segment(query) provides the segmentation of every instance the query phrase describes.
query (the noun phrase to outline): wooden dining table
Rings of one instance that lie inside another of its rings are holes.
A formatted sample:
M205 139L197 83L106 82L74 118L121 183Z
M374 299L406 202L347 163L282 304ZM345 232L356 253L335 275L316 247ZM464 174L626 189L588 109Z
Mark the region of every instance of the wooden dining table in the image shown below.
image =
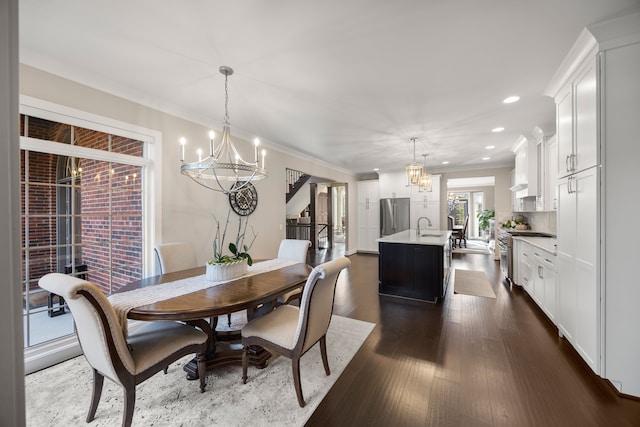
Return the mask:
M298 263L269 271L242 277L193 292L133 308L127 312L127 319L147 321L181 321L192 325L206 332L209 337L209 349L206 356L207 371L219 366L231 364L241 364L242 350L222 343L237 342L240 338L240 331L216 331L217 317L249 309L249 314L259 306L272 303L281 295L298 288L305 283L312 269L308 264ZM191 269L159 275L133 282L117 290L118 293L139 289L205 274L204 266ZM265 367L270 357L270 353L260 347L250 348L249 362L259 368ZM192 380L198 378L196 358L183 367L187 374L187 378Z

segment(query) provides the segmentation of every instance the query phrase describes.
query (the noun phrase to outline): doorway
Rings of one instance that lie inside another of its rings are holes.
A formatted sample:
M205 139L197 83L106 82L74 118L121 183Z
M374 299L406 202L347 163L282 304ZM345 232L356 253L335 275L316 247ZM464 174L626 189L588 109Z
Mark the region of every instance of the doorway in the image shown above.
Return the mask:
M309 253L321 261L329 254L327 259L343 255L346 247L348 231L347 194L347 184L334 182L325 178L311 176L303 172L290 169L286 169L287 184L286 209L287 238L309 240L313 243Z

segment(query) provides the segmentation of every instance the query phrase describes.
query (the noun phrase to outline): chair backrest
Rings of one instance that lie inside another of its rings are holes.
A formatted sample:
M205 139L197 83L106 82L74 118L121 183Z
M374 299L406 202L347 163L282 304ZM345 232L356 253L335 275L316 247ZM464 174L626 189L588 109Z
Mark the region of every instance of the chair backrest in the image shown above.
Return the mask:
M294 341L296 349L300 349L300 355L317 342L327 331L332 315L336 284L339 275L342 270L349 267L351 263L347 257L341 257L320 265L314 268L308 278L303 291L300 304L300 316Z
M97 286L79 278L59 273L49 273L39 280L40 287L64 298L72 313L76 326L77 335L86 359L92 367L118 384L122 384L117 374L116 364L124 366L132 375L135 370L134 362L128 350L126 341L114 310L110 302Z
M283 239L280 244L277 259L288 260L306 263L308 250L311 245L311 242L307 240L287 239Z
M448 216L447 218L448 230L453 230L454 222L454 218L452 216Z
M466 235L467 230L469 221L469 217L468 214L465 218L465 220L463 230L463 235Z
M159 262L161 270L161 274L170 273L176 271L184 270L197 267L198 265L195 250L192 244L188 242L176 242L157 245L155 249Z

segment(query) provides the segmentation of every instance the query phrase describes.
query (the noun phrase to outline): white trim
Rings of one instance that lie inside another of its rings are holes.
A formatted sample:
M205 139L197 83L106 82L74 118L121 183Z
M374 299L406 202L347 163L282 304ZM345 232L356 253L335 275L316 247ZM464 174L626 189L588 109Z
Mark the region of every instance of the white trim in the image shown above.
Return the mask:
M98 131L130 138L144 142L144 157L139 157L58 143L20 136L20 149L70 156L74 155L97 160L128 164L143 167L143 198L142 202L143 228L142 232L143 248L143 278L155 274L155 261L153 249L161 234L162 180L162 132L124 122L31 97L24 95L20 95L20 113ZM81 354L81 350L75 336L66 336L44 344L25 349L25 371L29 373Z

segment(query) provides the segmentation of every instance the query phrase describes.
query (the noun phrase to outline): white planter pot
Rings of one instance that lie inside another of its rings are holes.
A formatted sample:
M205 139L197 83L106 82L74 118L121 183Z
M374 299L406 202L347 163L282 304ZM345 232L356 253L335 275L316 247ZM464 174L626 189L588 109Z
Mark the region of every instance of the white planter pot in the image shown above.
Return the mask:
M245 258L232 263L222 264L206 264L206 279L210 281L222 281L231 280L246 274L248 266Z

